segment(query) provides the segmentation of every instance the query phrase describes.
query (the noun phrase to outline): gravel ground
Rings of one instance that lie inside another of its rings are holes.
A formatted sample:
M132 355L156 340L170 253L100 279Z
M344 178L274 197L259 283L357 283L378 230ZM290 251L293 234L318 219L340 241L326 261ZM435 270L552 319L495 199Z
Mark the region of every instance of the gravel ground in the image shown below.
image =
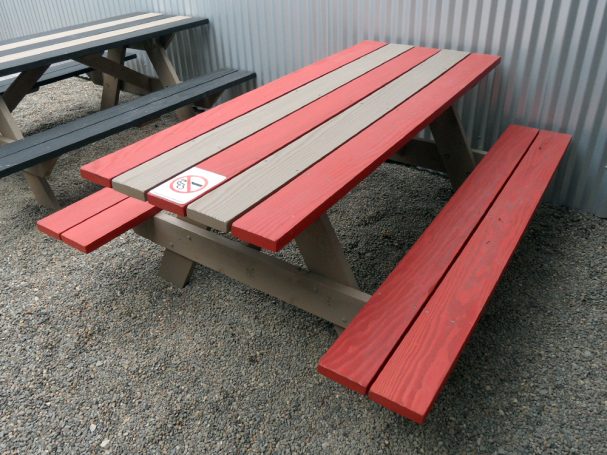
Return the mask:
M130 232L90 255L83 255L37 232L34 222L50 212L35 205L21 175L0 180L1 275L0 302L0 453L321 453L605 453L607 414L606 336L607 220L547 205L541 207L426 424L420 427L321 377L315 370L316 362L336 338L331 325L211 271L198 267L189 286L177 290L156 276L162 250ZM329 213L363 290L372 292L436 215L451 194L446 178L386 163ZM74 79L40 89L16 110L17 120L28 134L97 110L101 91L85 81ZM169 116L98 142L61 158L51 180L62 205L78 200L96 189L78 176L80 165L172 124L175 118ZM302 262L293 248L288 246L280 255L295 263Z

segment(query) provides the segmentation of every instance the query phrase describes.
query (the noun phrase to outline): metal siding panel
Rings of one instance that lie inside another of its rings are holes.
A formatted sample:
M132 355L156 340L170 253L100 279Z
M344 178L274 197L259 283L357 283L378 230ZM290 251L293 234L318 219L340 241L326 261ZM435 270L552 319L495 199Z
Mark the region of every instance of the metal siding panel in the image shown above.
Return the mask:
M35 0L4 0L0 13L0 40L127 12L148 11L205 16L212 22L209 27L180 33L169 51L182 77L187 78L227 66L257 71L257 85L267 82L364 39L371 39L498 54L503 57L502 65L457 104L473 146L487 149L509 123L516 123L573 133L574 141L547 195L549 202L567 205L607 217L607 46L607 2L592 0L514 0L500 1L470 0L314 0L304 1L260 0L253 2L230 0L133 0L129 1L65 0L42 2ZM132 66L149 74L154 72L146 58L140 58ZM230 90L227 96L234 96L243 91L239 88ZM245 89L255 87L251 81Z

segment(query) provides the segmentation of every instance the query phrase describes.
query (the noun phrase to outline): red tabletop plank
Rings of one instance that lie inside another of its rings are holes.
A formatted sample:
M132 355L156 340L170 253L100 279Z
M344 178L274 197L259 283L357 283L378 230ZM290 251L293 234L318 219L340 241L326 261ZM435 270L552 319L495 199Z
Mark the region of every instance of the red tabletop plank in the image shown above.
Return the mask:
M318 370L324 375L360 393L366 393L370 384L436 287L486 212L537 134L537 130L512 125L500 138L397 266L334 344L320 360Z
M471 54L421 91L369 127L270 197L235 221L232 226L232 233L242 240L277 252L355 186L379 165L411 139L467 90L477 82L499 63L500 57L480 54Z
M106 209L127 198L127 196L109 188L104 188L99 191L68 206L38 221L37 224L39 230L52 237L59 239L62 233L67 230Z
M420 48L413 48L306 106L204 161L195 167L227 177L226 181L247 169L346 109L387 84L438 52L438 49ZM187 206L206 192L194 193L191 200L180 204L149 192L146 197L149 202L163 209L185 216Z
M491 296L525 231L571 139L570 135L541 131L507 184L438 288L371 387L369 397L382 405L419 423L423 422L477 322L485 305Z
M211 130L295 89L359 58L385 45L385 42L365 41L260 87L167 129L81 167L81 175L92 182L109 187L113 178L163 153Z
M88 253L98 248L117 236L138 225L143 221L159 212L161 210L146 202L127 197L125 199L62 233L61 238L67 244L83 252Z

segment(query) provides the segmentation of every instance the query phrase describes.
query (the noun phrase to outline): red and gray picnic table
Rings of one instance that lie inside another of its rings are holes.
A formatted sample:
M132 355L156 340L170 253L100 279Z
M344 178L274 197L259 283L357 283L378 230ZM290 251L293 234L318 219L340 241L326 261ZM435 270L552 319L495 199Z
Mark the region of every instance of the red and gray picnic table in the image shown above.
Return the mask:
M38 222L41 230L83 251L90 252L130 228L166 249L159 273L178 286L185 285L195 262L214 269L333 323L342 333L319 362L318 372L417 422L423 422L482 312L526 228L570 141L569 135L520 126L509 126L487 154L471 152L452 104L499 64L498 56L366 41L304 68L82 167L82 175L106 188ZM457 191L423 234L372 296L360 290L325 212L386 160L396 155L406 162L445 169ZM278 251L293 240L304 258L306 268L298 268L262 251ZM436 142L420 142L414 136L429 126Z
M179 119L190 118L195 112L189 104L196 101L210 106L224 89L253 78L254 73L229 69L222 70L181 82L168 56L166 49L175 33L207 24L209 19L149 12L128 14L0 42L0 76L17 75L0 81L0 177L22 171L38 203L49 208L58 208L58 202L47 180L59 156L93 141L175 109ZM87 72L92 80L103 85L101 100L102 111L24 138L12 112L26 95L40 86ZM127 48L145 50L158 76L151 77L124 66L124 61L135 56L126 52ZM135 101L117 106L120 90L145 95Z

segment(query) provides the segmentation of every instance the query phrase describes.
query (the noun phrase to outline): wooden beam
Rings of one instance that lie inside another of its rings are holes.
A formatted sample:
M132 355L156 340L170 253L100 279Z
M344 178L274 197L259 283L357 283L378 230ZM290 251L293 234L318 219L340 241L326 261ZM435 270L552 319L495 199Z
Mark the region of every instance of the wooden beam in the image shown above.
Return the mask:
M439 154L446 169L454 189L458 189L475 167L475 163L458 115L451 105L437 118L429 125L429 127L435 140Z
M344 255L342 246L332 226L327 214L323 214L316 222L311 225L295 239L297 245L304 259L305 263L309 271L325 276L345 285L358 289L359 288L351 268ZM340 324L335 324L334 327L338 334L341 334L345 327Z
M371 296L352 287L344 285L322 275L302 269L279 259L260 252L243 244L226 238L164 213L160 213L136 227L135 232L179 255L210 268L342 327L346 326Z
M9 108L4 100L4 96L0 95L0 134L5 137L15 140L23 139L23 135L20 129L16 123L13 117Z
M100 55L94 54L76 58L76 60L94 69L104 73L104 87L106 83L105 80L106 76L124 81L147 90L151 90L158 87L158 82L152 82L153 78L140 73L125 66L119 61L112 61L110 57L118 60L120 56L117 55L119 49L111 49L108 53L108 57L104 57Z
M448 173L439 153L436 143L432 141L424 139L413 139L391 157L389 161L402 164L424 168L443 173ZM478 164L487 152L482 150L471 149L475 164Z
M4 101L11 113L19 103L27 94L31 92L38 79L42 76L49 67L49 65L45 65L34 69L21 72L13 81L3 95Z
M42 206L51 209L56 210L60 208L60 206L53 191L50 186L47 180L56 164L57 158L55 158L38 164L24 170L23 174L37 202Z
M161 262L159 273L160 276L174 285L175 287L182 288L189 282L194 265L193 261L171 250L165 249Z
M118 70L117 66L123 67L126 50L126 46L120 46L122 47L109 49L106 58L99 55L86 56L81 60L88 61L88 66L101 71L102 66L109 67L110 70L114 69ZM117 76L106 72L102 75L103 83L103 87L101 103L101 110L117 105L119 101L120 85L120 80Z
M311 225L295 239L298 247L304 259L305 264L310 271L321 274L338 282L358 289L358 285L350 266L346 260L343 253L343 249L327 215L323 214L316 222Z
M155 40L152 40L145 43L144 47L149 58L157 73L160 80L165 87L175 85L181 82L171 61L170 60L164 47ZM184 120L193 116L196 114L195 110L190 106L185 106L176 110L176 114L179 120Z

